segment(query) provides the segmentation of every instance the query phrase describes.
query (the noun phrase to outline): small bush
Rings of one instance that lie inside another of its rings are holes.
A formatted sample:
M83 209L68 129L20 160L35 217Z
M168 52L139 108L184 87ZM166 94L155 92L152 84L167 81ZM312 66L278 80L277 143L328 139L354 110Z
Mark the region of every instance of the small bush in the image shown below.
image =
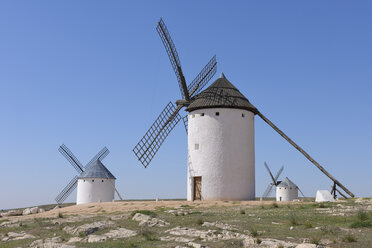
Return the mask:
M347 235L342 238L343 243L344 242L349 242L347 243L355 242L357 241L354 235L350 234Z
M289 215L289 221L291 225L298 225L297 217L295 213L293 212L292 211Z
M180 207L185 208L192 208L194 207L186 204L185 205L181 205Z
M138 213L146 215L153 217L153 218L157 216L158 215L154 212L149 210L136 210L131 213L132 218L136 213Z
M243 210L240 210L240 214L246 214L245 210L241 209Z
M265 209L264 205L261 205L260 207L261 209Z
M279 244L277 248L283 248L285 247L281 244Z
M58 216L56 217L60 218L64 218L64 215L60 212L58 212Z
M198 218L196 223L199 225L203 225L204 221L203 220L199 218L199 220Z
M252 228L250 231L250 235L253 237L257 237L258 235L258 233L256 229Z
M139 233L139 234L143 237L148 241L155 241L159 240L159 239L155 237L155 233L146 228L144 228L140 230Z
M310 221L306 221L304 225L305 225L305 228L312 228L312 223Z
M256 242L257 244L261 244L262 242L262 240L258 238L257 237Z
M321 244L320 243L320 237L313 237L310 239L310 243L317 245Z
M350 226L352 228L368 228L372 227L372 224L370 222L366 221L357 221L353 222Z
M85 236L85 232L84 231L80 231L78 235L80 236L78 237L84 238Z
M279 208L279 205L275 202L271 204L271 207L274 208Z
M358 220L364 222L362 221L366 221L368 220L368 216L367 212L363 211L364 210L359 210L357 214L357 216Z
M325 205L327 204L321 203L319 205L318 203L318 208L327 208L330 206Z

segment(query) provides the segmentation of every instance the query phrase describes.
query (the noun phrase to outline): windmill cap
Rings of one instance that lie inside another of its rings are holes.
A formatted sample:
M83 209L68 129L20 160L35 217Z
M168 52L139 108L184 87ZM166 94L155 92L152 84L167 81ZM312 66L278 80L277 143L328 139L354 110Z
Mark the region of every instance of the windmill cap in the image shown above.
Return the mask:
M287 177L276 186L278 187L291 187L298 188L298 186L292 182L292 181L287 178L289 177Z
M221 73L218 79L213 83L206 89L199 94L193 97L190 104L187 108L186 111L190 112L198 109L215 108L225 108L242 109L250 111L256 114L258 113L256 107L252 105L249 101L230 81L226 79L225 73Z
M110 171L104 166L100 160L97 160L90 166L78 177L79 179L84 178L101 178L112 179L116 179Z
M217 78L226 78L223 72L221 72L220 76Z

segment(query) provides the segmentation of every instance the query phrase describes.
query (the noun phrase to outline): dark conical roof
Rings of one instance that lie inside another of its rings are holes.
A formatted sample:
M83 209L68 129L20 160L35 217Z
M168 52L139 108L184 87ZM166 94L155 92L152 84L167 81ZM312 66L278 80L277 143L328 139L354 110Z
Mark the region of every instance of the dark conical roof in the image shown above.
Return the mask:
M282 182L278 184L277 187L292 187L296 188L298 186L296 185L295 185L292 181L287 178L289 177L287 177L282 181L280 181Z
M80 178L99 178L116 179L110 171L104 166L100 160L96 160L93 164L84 171L79 177Z
M206 89L199 94L193 97L190 104L186 110L190 112L198 109L213 108L227 108L244 109L252 112L256 114L257 110L241 92L229 81L228 81L223 73L221 73L220 77L212 84Z

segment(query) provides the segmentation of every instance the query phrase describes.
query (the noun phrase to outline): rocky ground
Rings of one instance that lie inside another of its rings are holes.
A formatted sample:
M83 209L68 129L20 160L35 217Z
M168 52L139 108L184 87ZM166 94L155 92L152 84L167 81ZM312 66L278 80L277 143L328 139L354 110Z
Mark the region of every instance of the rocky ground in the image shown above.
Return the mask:
M81 247L233 247L294 247L298 248L343 247L372 247L372 199L363 199L359 198L328 203L300 202L279 204L267 201L241 202L222 201L216 202L156 201L127 201L111 203L101 203L50 209L52 208L35 207L26 209L2 211L0 221L0 247L16 247L47 248L62 247L66 248Z

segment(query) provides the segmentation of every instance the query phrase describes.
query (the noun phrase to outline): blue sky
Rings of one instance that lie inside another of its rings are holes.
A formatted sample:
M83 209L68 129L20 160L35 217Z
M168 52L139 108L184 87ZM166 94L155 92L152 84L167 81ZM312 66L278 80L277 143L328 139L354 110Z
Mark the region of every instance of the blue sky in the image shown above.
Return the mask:
M57 150L62 143L66 144L84 164L105 145L112 151L103 162L117 178L117 188L125 198L186 198L186 179L187 139L183 125L178 125L161 148L149 168L143 169L131 150L168 102L177 100L180 96L177 83L161 41L155 29L158 20L163 17L176 45L187 81L191 81L215 53L218 61L218 75L221 71L256 107L354 193L358 196L372 196L371 166L372 136L371 124L372 118L372 46L372 4L368 1L186 1L54 1L0 1L0 176L0 209L50 203L75 174L74 170ZM287 176L298 185L307 196L314 196L317 189L329 189L332 182L261 120L256 117L256 194L260 197L270 180L263 166L265 160L275 172L284 164L283 177ZM76 193L67 200L74 201Z

